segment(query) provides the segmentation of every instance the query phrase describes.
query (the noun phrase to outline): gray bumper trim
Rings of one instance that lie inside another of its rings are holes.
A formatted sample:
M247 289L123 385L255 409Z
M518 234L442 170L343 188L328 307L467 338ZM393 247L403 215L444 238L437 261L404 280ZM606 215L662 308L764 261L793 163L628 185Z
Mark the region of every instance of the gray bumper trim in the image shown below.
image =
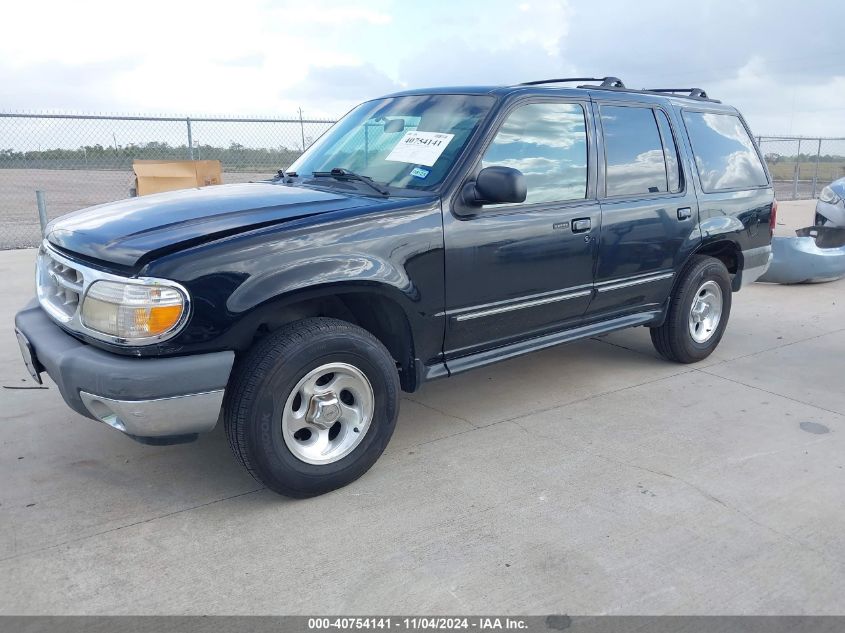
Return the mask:
M773 251L771 244L760 247L742 251L743 259L743 267L740 279L740 285L745 286L758 280L761 276L765 274L771 264Z
M156 437L194 434L212 430L217 422L223 401L224 389L215 391L149 400L126 401L106 398L80 391L82 401L93 416L116 429L134 436L145 437Z
M234 360L234 352L228 351L164 358L143 358L113 354L84 343L67 334L49 318L34 300L16 315L15 326L28 340L34 349L37 361L56 384L65 402L75 411L87 417L103 421L102 416L91 411L82 398L82 392L104 403L109 402L123 411L123 421L127 433L141 437L157 437L190 433L179 418L189 412L192 420L187 426L205 426L205 431L214 428L218 417L219 407L211 414L213 398L220 399L226 387ZM142 416L132 416L133 403L158 401L162 403L145 406ZM188 404L197 408L197 413L206 419L200 424L194 411L184 408ZM171 413L161 408L167 403L179 406ZM131 425L135 431L129 431L130 423L125 419L127 411L134 419ZM196 400L196 395L212 393L217 395ZM150 407L157 413L153 418L149 413Z

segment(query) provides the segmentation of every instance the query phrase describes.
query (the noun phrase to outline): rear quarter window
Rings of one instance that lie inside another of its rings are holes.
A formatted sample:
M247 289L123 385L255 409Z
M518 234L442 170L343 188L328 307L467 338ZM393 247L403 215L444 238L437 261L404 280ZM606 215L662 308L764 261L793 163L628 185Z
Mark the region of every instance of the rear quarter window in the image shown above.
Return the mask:
M741 189L751 189L768 185L768 180L758 154L746 129L738 116L729 114L684 111L683 116L694 154L697 169L703 191L709 193Z

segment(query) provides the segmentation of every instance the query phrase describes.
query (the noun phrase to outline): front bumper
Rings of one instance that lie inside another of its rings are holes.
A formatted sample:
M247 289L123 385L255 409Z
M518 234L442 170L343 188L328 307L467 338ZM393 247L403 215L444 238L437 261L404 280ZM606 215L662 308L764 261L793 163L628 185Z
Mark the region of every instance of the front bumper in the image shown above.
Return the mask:
M51 320L34 299L15 318L16 330L24 335L34 350L36 370L44 370L56 384L65 402L75 411L85 416L105 423L137 439L161 439L182 437L212 430L217 423L225 390L234 360L234 352L227 351L179 357L157 358L141 358L116 355L90 346L68 335Z

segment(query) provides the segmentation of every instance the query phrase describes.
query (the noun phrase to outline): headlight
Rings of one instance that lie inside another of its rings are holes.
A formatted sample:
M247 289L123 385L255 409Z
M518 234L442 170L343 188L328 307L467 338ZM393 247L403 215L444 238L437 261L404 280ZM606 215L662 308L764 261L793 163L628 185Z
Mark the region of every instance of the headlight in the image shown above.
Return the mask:
M151 285L100 280L93 283L86 293L82 304L81 319L84 326L95 331L130 341L160 336L169 332L181 323L186 307L186 297L180 289L159 284Z
M838 194L834 192L830 186L825 186L821 191L819 196L819 200L823 202L831 204L835 204L839 202L841 198Z

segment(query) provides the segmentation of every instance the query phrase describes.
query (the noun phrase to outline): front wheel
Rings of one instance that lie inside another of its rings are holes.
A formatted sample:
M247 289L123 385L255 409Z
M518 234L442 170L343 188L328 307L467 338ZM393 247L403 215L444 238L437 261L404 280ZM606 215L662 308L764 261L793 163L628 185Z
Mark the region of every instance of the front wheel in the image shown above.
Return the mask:
M237 363L224 405L224 422L231 447L237 458L256 479L278 493L293 497L308 497L324 493L350 483L366 472L383 452L394 430L399 408L399 381L395 362L381 343L367 331L344 321L324 318L310 318L290 324L268 336Z
M730 315L732 294L729 272L722 262L712 257L699 255L693 257L671 295L667 316L662 326L651 328L651 339L658 352L669 360L682 363L693 363L708 357L718 345L722 337Z

